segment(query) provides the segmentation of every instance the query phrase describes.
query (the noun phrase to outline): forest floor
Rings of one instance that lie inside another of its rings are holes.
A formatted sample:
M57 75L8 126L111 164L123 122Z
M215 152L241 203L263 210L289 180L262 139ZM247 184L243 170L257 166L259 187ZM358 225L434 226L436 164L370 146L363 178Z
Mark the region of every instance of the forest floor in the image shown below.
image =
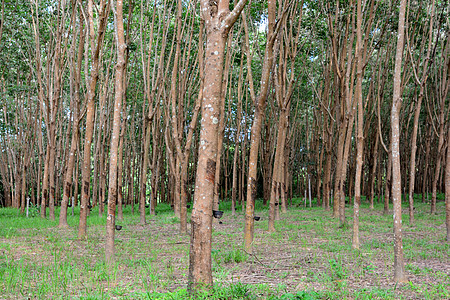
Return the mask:
M221 207L225 212L220 225L217 219L213 224L213 274L215 285L213 291L197 296L203 299L450 299L450 245L445 240L445 206L441 196L436 215L429 215L429 205L417 201L415 211L416 227L409 227L407 209L403 203L403 245L408 283L396 285L393 281L393 228L392 214L382 215L382 205L376 205L374 210L370 210L364 200L360 214L360 250L352 250L352 208L347 206L346 211L348 226L339 229L337 220L321 208L304 208L302 199L294 199L294 203L276 224L277 231L273 234L267 231L268 210L258 201L256 214L262 218L255 225L254 254L250 255L242 250L244 221L242 211L233 217L229 210L230 202L221 203ZM94 207L88 220L88 240L82 241L77 240L78 209L72 217L69 210L69 229L57 229L57 221L42 220L35 211L32 217L17 216L17 210L0 208L0 299L188 299L186 290L189 255L189 235L179 235L179 220L175 218L168 205L162 204L157 207L158 216L147 216L147 225L139 225L138 212L132 215L128 206L125 210L125 221L119 222L124 228L116 233L116 264L110 268L104 262L105 217L100 217Z

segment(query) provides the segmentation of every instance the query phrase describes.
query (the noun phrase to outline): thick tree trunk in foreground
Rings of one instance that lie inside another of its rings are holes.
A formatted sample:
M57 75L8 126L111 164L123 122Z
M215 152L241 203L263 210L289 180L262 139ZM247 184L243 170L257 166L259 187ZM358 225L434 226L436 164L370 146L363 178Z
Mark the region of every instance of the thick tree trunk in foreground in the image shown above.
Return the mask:
M401 202L402 200L400 160L400 152L399 147L400 135L399 116L402 103L401 86L401 71L403 54L404 38L405 24L406 0L400 0L400 8L398 30L398 37L395 61L393 95L393 100L391 114L391 127L392 171L392 189L394 224L393 230L394 232L394 282L406 282L407 280L405 273L404 264L402 234L402 219Z
M241 0L236 4L232 12L229 11L229 1L223 0L216 2L205 0L201 0L201 6L202 18L204 19L207 38L205 56L205 75L203 89L202 114L196 179L194 199L194 205L191 218L191 236L189 262L188 288L191 293L202 286L208 288L212 285L211 254L212 240L212 207L214 196L214 187L216 166L219 114L219 107L222 88L223 65L225 45L229 31L241 12L247 1Z
M214 31L211 26L206 26L207 34L207 41L205 63L205 74L209 74L204 80L202 114L198 166L196 178L196 187L194 197L194 206L191 219L191 242L190 251L189 284L189 289L197 289L199 285L212 286L211 259L212 217L212 204L214 196L214 185L217 149L217 141L219 113L219 107L223 67L223 61L225 41L222 36L224 34L220 31ZM202 9L208 10L215 15L217 12L217 6L210 6L208 2L202 1ZM216 20L207 18L206 23L215 21Z

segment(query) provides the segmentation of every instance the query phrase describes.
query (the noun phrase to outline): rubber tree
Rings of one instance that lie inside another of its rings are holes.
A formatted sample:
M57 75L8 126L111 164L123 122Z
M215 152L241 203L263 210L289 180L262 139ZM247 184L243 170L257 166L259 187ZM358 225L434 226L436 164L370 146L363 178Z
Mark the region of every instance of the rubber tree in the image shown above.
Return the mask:
M202 17L205 23L206 37L206 44L204 73L208 75L203 80L203 97L201 109L201 117L200 138L194 197L194 204L191 219L191 236L189 260L189 267L188 288L191 293L202 287L210 287L212 283L212 262L211 258L212 236L212 207L214 195L214 188L217 150L220 96L222 92L222 83L225 47L228 34L246 4L247 0L240 0L230 12L228 0L211 1L207 0L201 0L200 4Z
M356 83L355 96L358 108L357 119L357 144L356 163L355 186L355 193L353 217L353 228L352 249L359 249L359 210L361 194L361 176L363 164L364 139L363 136L364 112L362 97L363 60L362 49L362 7L361 0L357 0L357 24L356 28L357 32L356 56L357 60L357 68Z
M72 57L72 69L73 79L72 83L73 87L73 95L72 99L73 103L73 126L70 150L67 163L67 168L64 180L63 189L63 197L61 205L59 220L59 228L68 228L67 217L67 211L73 180L73 173L79 140L79 130L80 118L79 114L80 96L81 69L82 65L82 61L84 53L85 33L84 21L83 14L80 12L79 16L81 25L79 31L79 41L77 55ZM74 7L77 2L74 2Z
M256 178L257 174L257 167L261 130L263 124L267 97L269 92L269 86L272 66L274 59L274 55L273 50L276 37L275 23L276 11L276 1L270 0L268 2L268 24L266 48L265 50L263 67L262 68L260 92L257 99L254 99L255 110L251 132L250 148L247 190L247 198L245 215L244 245L247 252L252 253L252 246L254 235L254 214L256 195L256 186L257 182ZM250 70L250 66L248 63L248 67Z
M290 108L292 101L292 96L298 80L296 72L294 70L295 63L299 50L300 29L303 10L303 2L298 2L299 12L296 34L294 32L294 27L287 24L287 17L281 20L282 26L288 34L279 35L286 38L280 38L279 42L280 48L275 50L278 54L278 61L277 65L274 69L275 94L279 111L278 129L272 177L269 210L268 227L270 232L275 232L274 220L279 219L279 210L281 209L284 214L287 210L287 206L285 197L286 193L286 163L288 159L286 146L288 138ZM293 8L294 14L297 15L296 10L297 6Z
M446 226L446 241L450 243L450 144L448 144L447 147L446 163L445 174L445 194ZM448 126L447 141L450 141L450 126Z
M394 234L394 282L406 282L407 280L405 273L402 240L402 228L401 191L400 149L399 148L400 137L399 116L402 103L401 86L402 78L401 80L404 44L405 26L406 0L400 0L400 6L397 41L394 72L393 93L393 99L391 111L391 148L392 166L392 191L394 224L393 228Z
M419 94L418 96L414 114L414 120L411 137L410 157L409 180L409 190L408 194L409 204L409 222L412 227L414 224L414 192L415 180L416 162L417 140L419 123L419 119L421 108L422 101L424 97L425 86L428 76L428 66L430 62L432 53L433 27L435 8L435 1L432 1L431 12L428 35L428 43L427 50L422 66L422 75L420 79L418 78L419 70L414 69L416 68L414 64L413 65L415 75L416 83L420 88ZM409 50L410 56L412 56L410 49ZM422 36L422 39L425 39L425 36ZM411 62L414 59L411 57ZM410 46L408 43L408 49Z
M436 64L435 76L435 92L437 96L435 101L439 103L439 117L438 121L439 127L438 132L438 144L436 162L434 168L434 174L432 184L431 213L432 214L436 214L436 207L437 191L438 181L440 177L440 173L443 155L442 154L444 147L445 126L446 118L449 114L449 111L446 107L446 100L450 87L450 49L450 30L447 34L445 45L441 47L446 50L443 54L439 64ZM437 78L439 77L436 74L443 74L439 81Z
M88 203L90 191L91 159L91 146L93 137L95 110L95 93L97 82L99 76L100 56L100 51L102 47L110 8L110 2L107 0L101 0L100 5L98 34L95 42L94 24L93 15L93 1L89 0L88 5L89 31L91 46L93 52L91 72L87 88L86 103L86 116L85 125L84 148L82 170L82 185L80 209L80 218L78 236L81 239L87 239L87 221Z
M125 64L125 52L127 47L125 43L123 16L123 0L117 0L114 4L115 33L116 39L117 62L115 68L115 88L113 120L111 141L110 154L109 180L108 195L108 203L106 227L106 245L105 249L106 257L106 261L110 264L114 262L114 244L115 230L116 208L116 202L118 194L117 187L118 171L118 152L120 134L122 102Z

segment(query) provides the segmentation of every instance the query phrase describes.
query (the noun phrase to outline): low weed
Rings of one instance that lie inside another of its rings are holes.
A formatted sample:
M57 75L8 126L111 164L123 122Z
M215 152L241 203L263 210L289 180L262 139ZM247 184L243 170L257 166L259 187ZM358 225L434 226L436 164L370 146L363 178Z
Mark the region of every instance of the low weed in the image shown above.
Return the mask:
M360 231L361 251L351 250L351 230L339 230L339 221L321 207L303 208L301 199L293 199L293 204L276 224L276 233L268 233L267 227L268 213L261 200L256 200L256 212L263 222L255 222L254 259L241 248L244 223L239 204L237 216L231 216L229 200L221 202L220 209L225 211L221 224L213 222L213 248L212 255L214 287L191 296L187 289L189 258L189 237L178 233L179 218L175 218L169 204L158 204L155 216L148 216L147 224L141 226L136 206L133 215L129 204L124 210L123 230L116 233L116 264L110 267L105 264L104 255L106 214L99 217L97 207L93 208L88 219L88 239L78 240L79 207L74 208L74 216L68 215L69 229L56 228L58 222L36 217L20 215L16 209L0 208L0 298L11 299L187 299L270 299L274 300L309 299L450 299L448 274L441 268L436 269L430 262L448 266L450 246L443 240L444 202L437 202L438 215L429 215L429 204L416 203L416 227L404 227L404 255L408 263L405 267L411 283L393 289L389 284L393 273L392 237L392 215L382 215L383 203L376 203L372 211L363 200L361 206ZM346 213L350 217L353 209L349 207ZM355 289L355 282L365 287Z
M237 246L233 245L230 250L212 250L212 257L213 259L219 266L223 264L237 263L241 263L246 261L248 259L248 255L245 253L243 249Z
M329 262L329 268L331 275L332 280L341 280L346 279L348 275L348 271L344 266L341 261L336 261L335 259L331 259L327 262Z

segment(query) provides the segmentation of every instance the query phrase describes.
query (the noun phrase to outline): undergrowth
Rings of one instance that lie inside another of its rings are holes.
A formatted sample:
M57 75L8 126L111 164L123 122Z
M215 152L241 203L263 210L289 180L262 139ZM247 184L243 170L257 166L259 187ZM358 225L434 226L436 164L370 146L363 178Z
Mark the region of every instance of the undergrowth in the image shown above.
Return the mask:
M351 250L352 220L351 204L346 207L346 226L339 228L338 220L319 207L305 208L303 198L294 199L286 214L281 214L281 220L276 221L277 233L267 234L268 211L258 199L255 206L257 214L263 220L255 223L254 253L250 254L242 249L244 217L239 205L235 217L230 214L230 201L220 202L220 209L226 212L222 219L213 223L212 261L214 284L212 288L199 291L194 295L187 291L190 236L178 234L179 222L168 204L158 204L156 216L147 216L147 225L140 225L137 207L133 216L130 205L124 208L124 221L119 222L124 228L116 233L116 263L112 267L106 264L104 258L105 215L99 216L97 208L92 209L88 218L88 239L82 242L77 239L79 208L75 208L73 217L70 209L68 215L69 229L57 229L58 207L55 221L41 218L37 212L30 213L28 218L11 208L0 208L0 299L29 298L46 299L283 299L450 299L449 259L450 247L444 240L444 202L437 202L438 215L429 215L429 205L422 203L420 195L416 199L416 223L413 228L408 225L406 203L404 209L403 220L405 267L410 282L397 286L392 281L393 271L392 214L382 215L383 205L377 201L372 211L363 197L360 218L360 250Z

